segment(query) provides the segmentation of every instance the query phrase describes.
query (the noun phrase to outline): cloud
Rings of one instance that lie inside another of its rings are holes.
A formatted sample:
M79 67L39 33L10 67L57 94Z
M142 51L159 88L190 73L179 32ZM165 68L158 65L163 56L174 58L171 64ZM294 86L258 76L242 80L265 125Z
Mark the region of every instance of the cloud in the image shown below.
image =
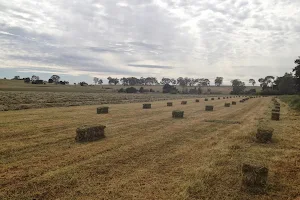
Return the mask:
M126 76L156 76L160 78L167 73L170 77L184 76L213 78L217 76L222 76L228 81L239 76L246 78L251 77L256 79L262 76L272 73L276 76L286 71L291 71L294 59L299 56L300 48L297 44L300 39L299 30L300 1L296 0L199 0L105 0L99 1L89 0L85 1L61 0L24 0L21 5L20 0L0 1L0 55L1 67L31 71L66 73L77 76L81 74L93 76L97 74L121 77Z
M171 69L174 68L170 66L166 66L152 65L142 65L132 64L128 64L128 66L136 67L140 68L144 68L159 69Z

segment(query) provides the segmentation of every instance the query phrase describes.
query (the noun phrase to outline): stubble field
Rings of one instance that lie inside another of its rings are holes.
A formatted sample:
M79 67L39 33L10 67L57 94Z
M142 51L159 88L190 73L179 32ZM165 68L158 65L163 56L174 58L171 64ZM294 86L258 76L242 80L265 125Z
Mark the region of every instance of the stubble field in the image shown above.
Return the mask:
M95 93L73 92L47 92L25 91L0 91L0 111L19 110L38 108L61 107L66 107L88 105L113 104L121 104L137 102L146 102L166 100L179 99L196 96L201 97L198 95L190 95L168 94L158 93L138 94L116 93L108 92L110 93Z
M173 100L174 107L166 107L166 101L152 102L152 109L143 110L141 103L110 105L110 113L106 115L96 115L96 105L61 108L50 108L0 112L0 199L179 199L265 199L271 200L294 199L300 196L300 159L299 114L282 103L281 113L281 121L270 121L271 103L271 97L251 99L244 103L239 103L235 106L224 107L225 102L237 101L241 98L222 100L224 99L205 102L202 98L199 103L195 103L195 99L187 99L188 105L180 105L180 100ZM242 163L259 164L267 166L269 170L267 194L261 195L253 195L240 191ZM105 139L89 143L75 143L75 128L85 124L101 124L107 126ZM255 143L255 136L257 125L267 124L275 129L272 143L261 144ZM184 119L172 119L171 112L177 109L186 111ZM204 111L204 105L213 105L215 110L211 112Z

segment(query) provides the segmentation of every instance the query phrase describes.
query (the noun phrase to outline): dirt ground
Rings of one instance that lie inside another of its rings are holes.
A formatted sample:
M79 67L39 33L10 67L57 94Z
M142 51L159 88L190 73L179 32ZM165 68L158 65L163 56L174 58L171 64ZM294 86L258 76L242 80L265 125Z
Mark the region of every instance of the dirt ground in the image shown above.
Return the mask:
M292 200L300 196L300 114L291 109L282 102L281 121L270 121L272 103L270 97L253 99L228 108L223 106L225 102L230 102L234 99L207 101L201 98L200 103L195 103L195 99L187 99L188 105L180 105L180 100L173 100L174 107L166 107L166 101L152 102L152 109L142 110L142 103L110 105L109 115L96 115L96 106L83 106L63 108L53 108L0 112L0 199L162 199L171 199L176 200L193 199L280 200L284 199ZM269 173L267 193L263 195L256 195L240 192L242 163L259 164L269 167ZM85 124L102 124L107 126L105 139L89 143L75 143L75 128ZM255 142L255 135L258 125L267 125L275 128L272 143L260 144ZM171 112L176 109L185 111L183 119L171 119ZM214 111L209 113L204 110L205 105L214 105Z

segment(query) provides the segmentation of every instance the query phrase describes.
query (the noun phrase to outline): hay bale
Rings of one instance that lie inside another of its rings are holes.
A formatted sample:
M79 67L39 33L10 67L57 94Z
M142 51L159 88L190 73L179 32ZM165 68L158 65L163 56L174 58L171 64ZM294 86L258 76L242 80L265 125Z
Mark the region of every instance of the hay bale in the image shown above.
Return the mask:
M214 107L210 105L208 105L205 107L205 111L213 111L213 109Z
M197 103L201 101L198 99L196 99L195 102L197 102Z
M275 108L276 109L272 109L272 112L280 112L280 110Z
M226 107L230 107L230 103L225 103L224 106Z
M98 107L97 110L97 114L107 114L109 109L109 107Z
M211 98L211 100L214 100L214 98Z
M151 109L151 104L143 104L143 109Z
M232 105L236 105L238 104L234 101L232 101Z
M104 129L107 127L102 125L91 126L85 125L76 129L76 134L75 141L78 142L86 142L95 141L105 137L104 133Z
M184 114L184 111L176 110L175 109L172 113L172 117L175 118L183 118Z
M167 102L167 106L169 107L173 106L173 102Z
M206 99L205 97L205 101L208 101L207 97Z
M222 98L225 99L225 97Z
M261 127L257 129L256 137L257 141L262 143L266 143L271 141L274 130L273 128L269 127Z
M280 104L278 103L273 104L278 107L280 107Z
M280 113L278 112L272 112L271 119L274 120L279 121L280 119Z
M242 169L242 188L241 186L242 191L248 192L256 194L262 194L266 192L267 181L268 175L268 168L261 166L255 166L247 164L243 164Z
M218 97L218 100L220 100L220 97Z
M182 106L183 105L186 105L187 103L187 101L181 101Z
M246 101L242 99L241 101L240 99L240 103L244 103Z

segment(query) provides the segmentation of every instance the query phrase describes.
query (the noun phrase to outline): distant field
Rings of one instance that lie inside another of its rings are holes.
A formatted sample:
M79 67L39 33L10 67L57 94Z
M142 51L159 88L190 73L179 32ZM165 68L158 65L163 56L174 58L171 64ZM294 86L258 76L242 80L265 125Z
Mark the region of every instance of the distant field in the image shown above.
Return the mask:
M99 93L101 92L96 93L72 92L57 92L17 91L0 91L0 111L15 110L19 110L36 108L55 107L64 107L86 105L114 104L120 104L138 102L144 102L177 99L196 97L202 97L198 95L188 95L155 93L143 94L137 94L115 93Z
M281 102L281 121L271 121L270 117L272 106L271 97L253 99L227 108L223 104L232 100L218 100L205 102L202 98L199 103L195 103L195 98L187 99L187 105L180 105L180 100L173 100L174 107L166 107L167 101L152 102L152 110L143 110L140 103L116 105L109 105L111 113L104 115L96 115L96 106L83 106L63 108L36 109L4 112L0 112L0 199L18 200L23 199L101 199L105 200L118 199L204 200L293 200L300 196L300 148L299 125L300 115ZM259 195L254 195L241 191L241 167L243 163L266 165L269 169L267 194ZM87 143L75 143L75 128L85 124L102 124L106 126L106 138L99 141ZM255 133L259 124L267 124L275 129L272 142L265 144L255 143ZM184 119L171 119L171 112L176 109L182 110L186 113ZM204 105L214 105L214 112L208 112L204 111Z
M92 92L90 93L99 92L115 92L121 88L132 87L130 86L116 85L107 85L85 86L83 87L79 85L73 86L75 85L58 85L52 84L40 85L26 84L21 80L18 81L14 80L6 80L0 79L0 91L34 91L57 92ZM232 90L232 86L223 86L219 87L213 86L206 87L201 87L203 94L207 94L211 93L214 94L229 94ZM155 85L153 86L133 86L138 89L142 87L149 90L152 89L157 92L162 92L163 85ZM261 88L257 86L251 87L253 86L248 86L246 90L255 89L260 92ZM182 91L183 88L179 86L176 86L179 91ZM191 89L195 87L185 87L188 89ZM211 92L207 92L210 88Z
M98 92L104 93L105 92L111 92L112 90L113 89L107 90L106 90L100 86L89 86L83 87L79 85L62 85L48 84L44 85L28 84L25 83L21 80L6 80L0 79L0 91L30 91L57 92L83 92L87 93L89 92L93 93Z
M55 107L64 107L86 105L115 104L156 101L174 99L180 99L185 98L210 96L219 95L228 95L232 88L228 86L216 87L202 87L203 95L162 94L162 86L142 86L146 89L152 89L156 92L143 94L136 94L116 93L121 88L126 88L121 85L86 86L62 85L49 84L43 85L26 84L22 81L0 79L0 111L17 110L36 108ZM211 88L212 94L207 93L208 88ZM141 86L134 86L139 89ZM181 87L177 86L180 91Z

